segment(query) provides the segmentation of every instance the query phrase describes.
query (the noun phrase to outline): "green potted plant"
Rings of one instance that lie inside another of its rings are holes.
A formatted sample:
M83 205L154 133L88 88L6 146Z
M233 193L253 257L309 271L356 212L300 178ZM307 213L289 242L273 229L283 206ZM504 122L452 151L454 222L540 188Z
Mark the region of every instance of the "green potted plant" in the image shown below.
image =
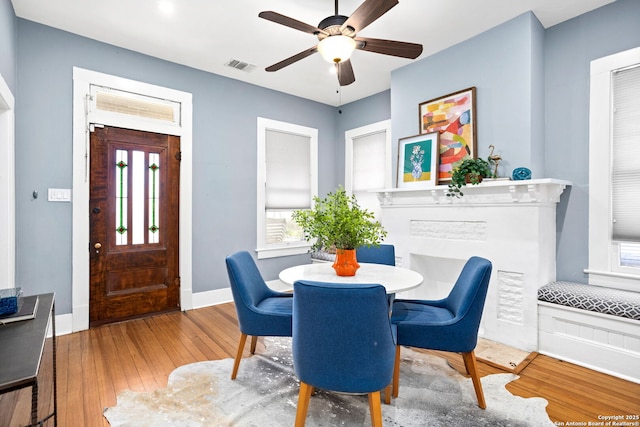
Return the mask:
M492 176L492 174L488 161L481 158L466 158L453 170L450 183L448 184L447 197L456 197L458 198L464 195L460 189L468 183L475 185L479 184L483 178Z
M335 192L331 192L323 199L314 196L314 207L310 210L300 210L294 211L292 218L303 230L305 239L309 242L313 241L312 248L328 250L335 248L336 252L336 261L333 266L337 274L343 276L353 276L359 266L355 257L355 249L361 246L378 246L386 236L386 232L378 220L376 221L373 213L360 207L355 196L348 197L341 185ZM346 267L346 271L342 272L342 267Z

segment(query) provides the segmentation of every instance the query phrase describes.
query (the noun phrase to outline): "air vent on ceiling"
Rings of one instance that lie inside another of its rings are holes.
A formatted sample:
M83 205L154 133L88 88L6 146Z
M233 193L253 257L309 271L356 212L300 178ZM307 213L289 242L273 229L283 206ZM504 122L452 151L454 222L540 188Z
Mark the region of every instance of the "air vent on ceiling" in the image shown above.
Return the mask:
M256 66L245 62L233 59L230 59L225 65L238 70L246 72L250 72L254 70Z

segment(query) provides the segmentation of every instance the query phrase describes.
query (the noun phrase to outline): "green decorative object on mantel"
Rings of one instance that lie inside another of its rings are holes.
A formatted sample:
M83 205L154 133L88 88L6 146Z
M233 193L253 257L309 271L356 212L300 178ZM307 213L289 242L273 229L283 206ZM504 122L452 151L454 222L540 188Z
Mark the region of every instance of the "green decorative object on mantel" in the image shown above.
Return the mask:
M472 158L466 158L452 171L451 181L448 185L448 189L446 193L447 197L461 198L464 194L460 189L467 184L477 185L482 182L483 178L492 177L492 173L488 161L481 158L474 159Z

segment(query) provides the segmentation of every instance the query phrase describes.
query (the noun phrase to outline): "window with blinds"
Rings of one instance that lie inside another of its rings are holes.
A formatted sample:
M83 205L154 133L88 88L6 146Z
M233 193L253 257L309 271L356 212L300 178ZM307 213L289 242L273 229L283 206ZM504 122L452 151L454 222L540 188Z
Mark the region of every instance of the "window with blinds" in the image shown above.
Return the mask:
M382 131L359 137L353 138L353 171L352 192L356 197L360 206L374 213L379 220L380 217L380 206L376 194L370 191L385 188L386 146L387 138L386 131Z
M265 258L306 253L310 245L304 238L303 231L291 217L295 210L310 209L313 202L313 196L317 194L318 181L317 150L318 131L315 129L262 118L258 118L258 131L257 151L258 165L257 212L257 244L258 258Z
M640 286L640 182L640 85L640 46L592 60L590 66L589 139L589 266L584 270L588 275L590 284L637 291Z
M95 113L130 117L139 120L147 120L160 123L172 125L179 125L180 121L180 104L176 102L137 94L118 90L101 86L91 85L91 110Z
M640 242L640 66L614 72L612 78L613 105L612 132L612 236L614 241Z
M267 223L267 231L266 244L272 244L303 240L302 229L290 218L294 210L311 208L310 137L303 135L292 134L276 130L268 129L266 133L266 141L265 154L266 160L265 207Z
M392 187L392 177L391 120L385 120L346 131L345 136L345 188L348 194L355 195L360 206L374 213L375 217L379 220L381 219L381 208L375 191Z

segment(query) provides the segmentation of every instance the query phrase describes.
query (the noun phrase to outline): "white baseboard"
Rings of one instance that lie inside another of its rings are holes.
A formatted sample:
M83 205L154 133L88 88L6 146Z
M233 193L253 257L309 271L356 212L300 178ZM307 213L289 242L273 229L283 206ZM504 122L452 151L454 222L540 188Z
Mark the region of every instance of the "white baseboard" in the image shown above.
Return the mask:
M233 296L230 288L223 288L215 290L197 293L193 294L193 309L200 308L231 302L233 302ZM287 291L291 290L291 287L278 279L266 282L271 289L278 291Z
M563 360L636 383L640 383L640 321L539 301L538 305L539 353Z
M232 302L233 298L230 287L215 290L196 293L192 294L193 309L201 308L225 303Z
M57 315L55 316L56 322L55 324L56 328L56 336L64 335L69 334L73 332L72 323L72 317L73 317L71 313L67 314ZM47 337L50 338L52 337L52 331L51 324L50 322L47 333Z
M183 311L211 306L230 302L234 302L230 287L215 290L196 293L191 294L192 308L184 309ZM64 314L60 315L56 315L56 336L69 334L73 332L72 323L73 314ZM278 291L290 291L291 287L278 279L266 282L269 287ZM51 328L49 328L48 338L52 336Z

